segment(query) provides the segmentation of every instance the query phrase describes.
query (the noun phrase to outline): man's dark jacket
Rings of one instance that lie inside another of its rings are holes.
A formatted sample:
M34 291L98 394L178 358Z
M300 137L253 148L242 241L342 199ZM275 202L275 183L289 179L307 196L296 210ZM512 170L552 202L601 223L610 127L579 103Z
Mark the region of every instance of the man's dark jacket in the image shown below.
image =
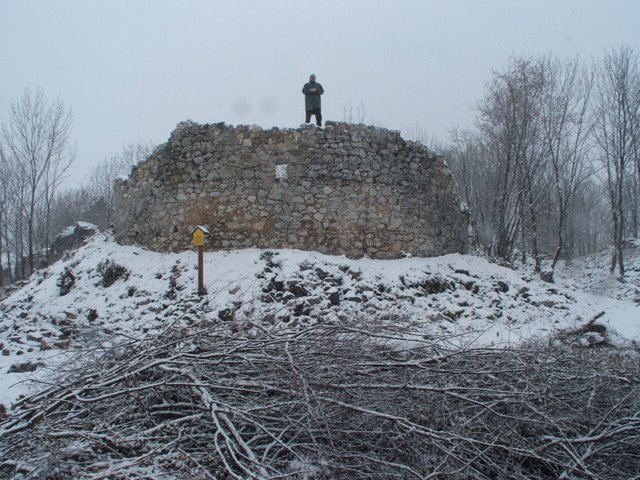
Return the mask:
M302 92L305 96L305 107L306 111L317 110L321 110L321 96L324 92L323 88L320 83L316 82L308 82L303 86ZM316 92L310 92L311 88L316 88Z

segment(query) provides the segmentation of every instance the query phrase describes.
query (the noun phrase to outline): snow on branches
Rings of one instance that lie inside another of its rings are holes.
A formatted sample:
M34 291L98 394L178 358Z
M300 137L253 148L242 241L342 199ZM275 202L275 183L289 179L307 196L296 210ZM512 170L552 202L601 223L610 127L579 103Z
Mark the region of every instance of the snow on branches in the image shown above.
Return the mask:
M0 478L191 478L199 479L338 478L627 478L637 474L640 445L640 372L637 353L615 349L582 349L533 344L515 349L443 349L445 338L425 338L409 328L355 321L337 324L321 323L299 331L255 330L253 335L231 334L222 325L206 322L188 328L170 329L153 338L127 341L108 351L99 351L70 367L62 379L40 393L22 400L0 427Z

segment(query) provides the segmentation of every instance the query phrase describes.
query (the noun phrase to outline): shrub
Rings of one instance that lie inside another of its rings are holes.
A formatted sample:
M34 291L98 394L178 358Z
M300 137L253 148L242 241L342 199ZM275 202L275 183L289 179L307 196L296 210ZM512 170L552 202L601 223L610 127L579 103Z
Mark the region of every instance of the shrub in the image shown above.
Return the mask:
M101 282L103 287L109 287L119 279L127 280L130 274L129 270L125 267L116 263L110 259L106 259L98 264L97 269L102 278Z

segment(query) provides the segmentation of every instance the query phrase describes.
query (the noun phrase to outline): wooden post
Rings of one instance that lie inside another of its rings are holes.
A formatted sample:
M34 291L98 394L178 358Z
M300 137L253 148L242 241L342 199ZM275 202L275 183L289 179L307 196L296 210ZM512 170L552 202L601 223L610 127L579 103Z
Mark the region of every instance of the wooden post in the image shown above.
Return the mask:
M198 295L205 295L206 291L204 287L204 269L203 265L204 253L204 245L197 246L198 250Z
M209 233L206 227L202 226L197 226L192 232L192 237L194 246L196 246L198 250L198 295L206 295L206 289L204 286L204 236Z

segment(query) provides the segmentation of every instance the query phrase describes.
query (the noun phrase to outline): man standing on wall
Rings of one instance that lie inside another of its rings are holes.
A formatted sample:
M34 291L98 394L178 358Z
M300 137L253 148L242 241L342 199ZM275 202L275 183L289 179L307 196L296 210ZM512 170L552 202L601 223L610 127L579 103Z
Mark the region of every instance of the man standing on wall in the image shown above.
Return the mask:
M315 115L317 126L322 126L321 101L321 96L324 92L323 88L320 83L316 82L316 78L315 74L311 74L308 82L303 87L302 92L305 96L305 102L306 118L305 123L310 123L311 116Z

